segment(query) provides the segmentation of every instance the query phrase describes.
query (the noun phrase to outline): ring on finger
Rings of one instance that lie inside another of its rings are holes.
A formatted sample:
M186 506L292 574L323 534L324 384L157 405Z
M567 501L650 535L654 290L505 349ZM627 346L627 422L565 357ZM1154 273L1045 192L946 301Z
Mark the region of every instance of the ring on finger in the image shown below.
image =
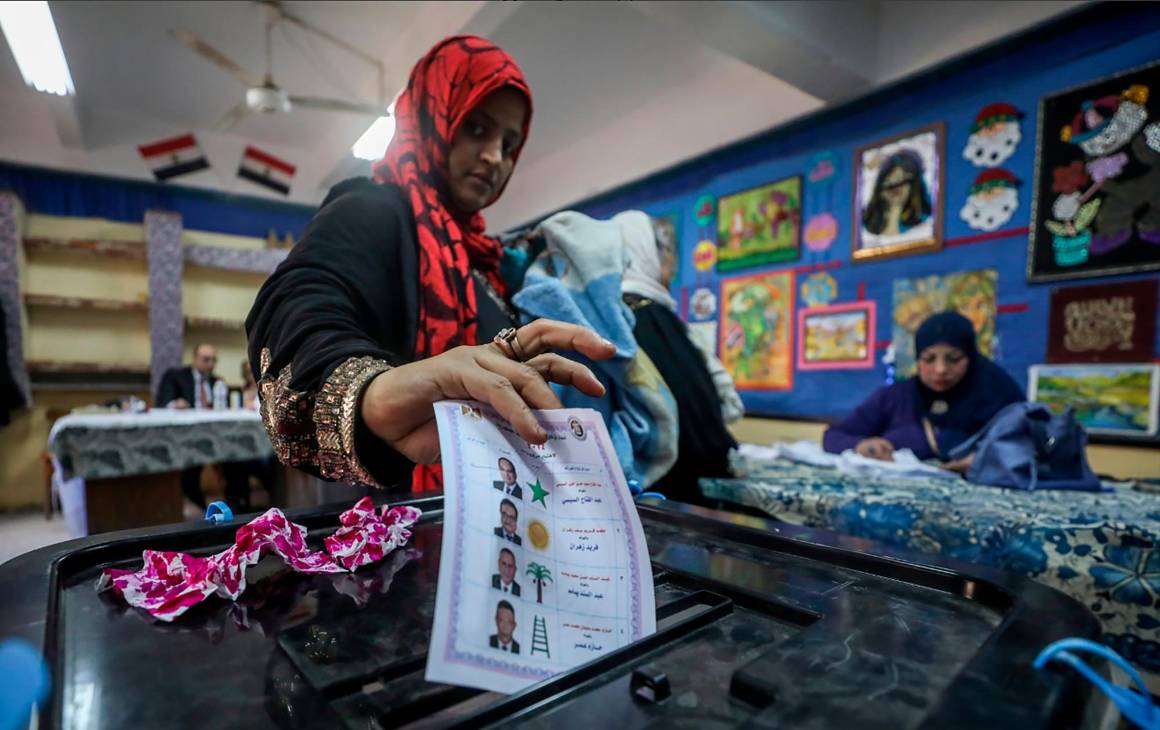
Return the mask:
M522 346L518 338L517 333L513 330L510 341L513 350L516 354L517 358L520 362L526 362L528 359L527 353Z
M525 352L518 339L516 329L511 326L500 331L493 339L493 343L500 347L504 354L511 359L521 362L525 362L527 358Z

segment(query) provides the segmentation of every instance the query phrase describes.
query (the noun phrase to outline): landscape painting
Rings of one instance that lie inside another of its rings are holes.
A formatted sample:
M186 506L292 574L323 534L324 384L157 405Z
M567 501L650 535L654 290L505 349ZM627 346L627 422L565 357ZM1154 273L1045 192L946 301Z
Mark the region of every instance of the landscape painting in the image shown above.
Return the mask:
M1141 437L1155 437L1158 431L1157 414L1160 392L1160 365L1144 364L1125 364L1121 365L1037 365L1030 369L1028 399L1046 404L1054 411L1061 412L1068 406L1074 407L1077 420L1089 433Z

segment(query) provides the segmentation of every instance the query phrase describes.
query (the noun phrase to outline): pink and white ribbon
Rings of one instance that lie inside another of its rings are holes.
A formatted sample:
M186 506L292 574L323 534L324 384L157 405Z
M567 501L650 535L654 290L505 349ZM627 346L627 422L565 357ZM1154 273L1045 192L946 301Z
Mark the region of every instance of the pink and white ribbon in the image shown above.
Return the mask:
M293 570L304 573L345 573L377 561L408 541L411 527L422 513L414 507L383 507L377 512L370 497L364 497L340 516L341 528L324 540L325 552L310 551L306 544L307 529L289 521L279 509L272 508L237 530L234 545L210 557L197 557L182 553L145 550L143 556L144 566L139 570L106 569L98 581L98 590L113 590L132 606L142 608L156 618L169 623L214 593L230 600L236 600L246 587L245 571L268 553L278 554Z

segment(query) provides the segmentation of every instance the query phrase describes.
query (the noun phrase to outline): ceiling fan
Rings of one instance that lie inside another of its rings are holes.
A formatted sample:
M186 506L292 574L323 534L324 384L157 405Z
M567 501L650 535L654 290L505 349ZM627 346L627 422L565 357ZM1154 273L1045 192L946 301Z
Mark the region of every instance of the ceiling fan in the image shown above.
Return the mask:
M249 71L191 31L182 29L173 29L168 32L179 42L227 72L246 86L245 98L215 123L214 128L219 131L227 131L251 113L287 113L297 108L354 113L375 116L389 115L387 106L383 101L383 86L384 68L379 60L306 21L285 11L278 0L262 0L261 4L267 9L267 20L265 24L265 74L261 77ZM379 103L375 104L337 99L291 95L275 82L272 74L271 33L275 25L282 21L291 22L305 30L317 35L375 66L378 70L379 86Z

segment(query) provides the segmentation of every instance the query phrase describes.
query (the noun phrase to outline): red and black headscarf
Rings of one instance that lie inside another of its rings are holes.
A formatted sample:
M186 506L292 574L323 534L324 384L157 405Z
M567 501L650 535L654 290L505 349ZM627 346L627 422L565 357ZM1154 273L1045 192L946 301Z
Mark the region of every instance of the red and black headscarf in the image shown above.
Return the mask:
M475 267L503 295L507 288L498 272L502 250L498 240L484 235L484 218L478 213L456 218L448 208L448 160L454 135L469 112L489 94L505 85L515 88L527 98L528 110L520 145L526 140L531 116L531 93L515 60L491 42L475 36L452 36L438 43L414 66L407 86L395 102L396 130L383 158L373 167L377 181L397 184L407 192L417 225L420 272L419 317L415 350L416 359L434 356L462 344L476 343L476 292L469 268ZM511 155L518 161L519 147ZM501 188L489 204L500 196Z
M532 102L530 90L519 67L509 55L489 41L475 36L454 36L439 42L414 66L407 86L395 101L396 130L383 158L373 168L377 181L394 183L405 190L415 217L419 249L420 289L415 358L420 359L436 355L463 344L475 344L477 321L476 291L469 269L476 268L504 296L507 288L498 271L502 252L498 240L484 235L485 221L478 212L464 218L453 215L448 206L448 162L453 139L463 120L487 95L504 86L514 87L526 97L528 110L519 147L511 153L516 161L530 126ZM413 490L426 491L442 487L441 468L419 465L413 473ZM503 192L500 187L489 204Z

